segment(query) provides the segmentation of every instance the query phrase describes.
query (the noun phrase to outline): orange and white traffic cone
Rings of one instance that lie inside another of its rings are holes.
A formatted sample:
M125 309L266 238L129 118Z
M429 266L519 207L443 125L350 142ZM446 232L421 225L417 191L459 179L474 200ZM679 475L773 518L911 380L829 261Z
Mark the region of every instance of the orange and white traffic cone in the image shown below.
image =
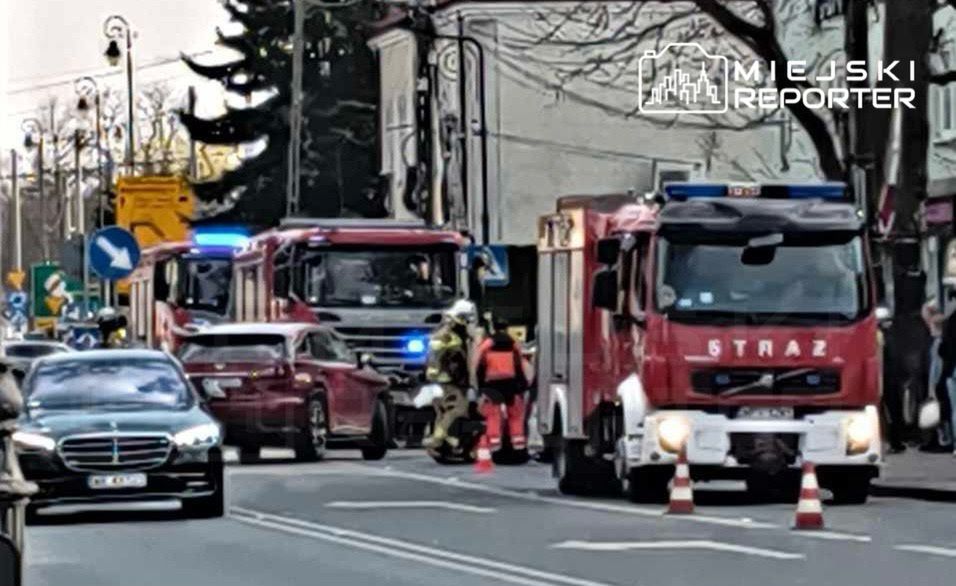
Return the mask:
M822 529L824 525L821 500L819 494L819 487L813 462L804 462L802 468L801 489L795 517L794 529L803 530Z
M487 435L483 434L479 441L474 468L474 472L479 473L489 473L493 471L494 466L489 445L489 441Z
M693 513L694 509L693 496L686 453L686 447L679 454L671 489L668 511L669 514L688 514Z

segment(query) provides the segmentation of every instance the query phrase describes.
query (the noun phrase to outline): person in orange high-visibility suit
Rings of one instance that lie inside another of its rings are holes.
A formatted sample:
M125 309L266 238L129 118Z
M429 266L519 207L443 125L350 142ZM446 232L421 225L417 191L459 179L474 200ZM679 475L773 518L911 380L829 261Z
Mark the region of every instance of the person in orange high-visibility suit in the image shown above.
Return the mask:
M480 411L485 420L487 437L492 451L500 450L502 438L501 404L506 405L508 427L512 448L516 450L525 450L527 442L525 432L525 401L524 394L528 386L523 356L516 341L507 331L508 323L498 318L494 324L494 334L482 341L477 351L476 364L476 376L479 390L482 395Z

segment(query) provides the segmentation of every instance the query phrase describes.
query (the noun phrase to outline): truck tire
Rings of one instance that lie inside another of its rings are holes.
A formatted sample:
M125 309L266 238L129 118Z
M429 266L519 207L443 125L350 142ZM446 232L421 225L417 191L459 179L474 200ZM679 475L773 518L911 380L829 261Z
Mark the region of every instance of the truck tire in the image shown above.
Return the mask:
M640 468L632 468L627 472L622 480L622 491L628 500L635 503L656 504L666 503L668 499L668 484L673 474L671 466L649 466Z
M847 505L860 505L865 504L869 496L870 482L870 478L869 474L857 472L845 472L836 476L831 486L826 487L833 493L833 500L834 504Z
M390 439L387 408L383 402L379 400L376 405L372 423L372 431L369 438L371 444L361 447L361 453L364 461L374 461L383 459L387 453Z
M617 492L617 485L612 463L599 461L585 455L586 440L571 440L560 436L556 438L552 468L553 475L557 480L558 488L561 493L569 495L609 495Z
M240 464L246 465L258 463L260 460L260 452L261 450L259 445L249 444L243 444L238 447L238 456Z
M559 437L554 452L554 459L552 465L553 475L558 483L558 488L561 493L571 495L584 495L590 492L588 478L582 471L585 465L584 460L584 447L586 442L579 440L567 440Z
M321 395L314 395L309 401L307 408L307 421L305 427L296 435L294 445L295 459L300 462L312 462L319 461L325 456L328 432L328 422L324 402Z

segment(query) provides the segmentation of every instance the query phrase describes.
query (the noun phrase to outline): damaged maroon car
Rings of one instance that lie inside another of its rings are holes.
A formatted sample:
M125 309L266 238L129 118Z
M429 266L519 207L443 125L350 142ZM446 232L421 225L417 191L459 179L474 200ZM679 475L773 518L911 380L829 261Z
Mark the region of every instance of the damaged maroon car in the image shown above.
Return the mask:
M333 330L316 324L298 323L274 323L269 324L238 324L211 326L186 338L178 354L189 377L225 430L225 443L239 447L241 463L255 462L259 457L261 448L267 446L292 447L298 461L315 461L323 457L327 448L359 448L367 461L384 458L390 439L388 416L388 381L370 366L371 356L356 355Z

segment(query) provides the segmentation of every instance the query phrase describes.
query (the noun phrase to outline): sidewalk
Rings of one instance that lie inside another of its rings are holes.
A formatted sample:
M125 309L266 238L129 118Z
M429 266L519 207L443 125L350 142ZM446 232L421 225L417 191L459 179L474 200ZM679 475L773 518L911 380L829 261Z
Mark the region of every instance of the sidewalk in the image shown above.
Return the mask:
M892 496L956 502L956 457L949 453L923 453L912 447L902 454L886 454L884 467L880 478L873 480L871 494L878 496Z

